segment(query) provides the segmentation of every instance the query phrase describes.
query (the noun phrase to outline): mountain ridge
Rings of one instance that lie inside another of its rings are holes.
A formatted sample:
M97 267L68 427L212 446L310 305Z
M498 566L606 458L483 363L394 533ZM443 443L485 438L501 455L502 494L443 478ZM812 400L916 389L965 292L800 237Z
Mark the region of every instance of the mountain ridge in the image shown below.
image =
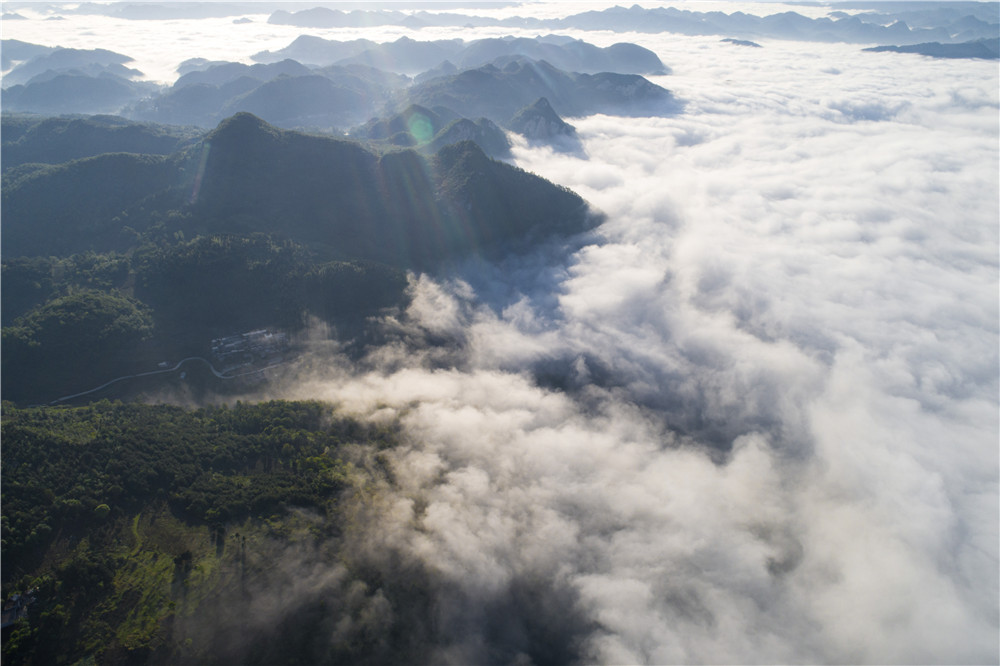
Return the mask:
M3 175L4 257L126 248L132 233L141 235L157 226L188 235L259 232L276 234L304 243L330 258L375 261L399 267L426 269L469 253L498 251L499 246L527 234L579 231L594 223L583 199L539 177L487 157L475 143L463 140L428 157L406 150L379 156L353 141L280 129L245 111L228 118L196 144L169 156L101 155L54 166L30 165ZM463 173L461 164L479 174Z

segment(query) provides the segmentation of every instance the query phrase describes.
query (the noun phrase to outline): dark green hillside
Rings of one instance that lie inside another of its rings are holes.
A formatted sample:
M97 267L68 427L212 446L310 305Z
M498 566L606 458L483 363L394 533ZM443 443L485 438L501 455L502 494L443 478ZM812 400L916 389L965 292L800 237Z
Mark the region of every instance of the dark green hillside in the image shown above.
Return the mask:
M199 146L171 156L104 155L48 168L22 167L5 174L3 196L4 256L65 255L85 251L128 250L145 232L158 228L160 233L194 235L267 233L290 238L332 259L377 261L402 268L427 268L468 253L496 251L498 243L515 240L527 233L581 229L587 222L585 206L581 198L542 179L486 157L474 143L465 142L449 148L449 155L468 155L467 161L429 159L421 156L381 158L353 142L280 130L249 114L240 113L224 121ZM455 181L476 177L483 185L470 189L455 188ZM477 171L462 174L463 164Z
M336 326L345 339L364 334L366 318L405 304L406 277L401 270L378 264L318 261L302 246L257 235L249 236L209 236L160 244L148 243L127 254L81 254L62 259L51 257L20 258L3 261L2 292L3 317L2 390L5 399L26 402L47 402L92 388L114 378L157 369L157 362L195 356L210 357L209 342L214 338L269 326L293 332L305 325L310 314Z
M294 334L315 316L330 324L346 342L372 332L365 320L406 304L404 269L431 270L474 253L490 256L545 234L579 232L590 220L586 205L577 195L505 163L490 160L471 140L447 146L431 157L408 150L376 155L355 142L280 130L249 114L236 114L195 145L169 156L110 153L53 166L24 164L3 173L3 312L4 320L2 390L6 400L44 403L85 392L118 378L156 371L188 357L209 357L211 339L272 327ZM102 326L112 305L133 307L144 322L135 335L114 343L91 329ZM441 131L462 132L457 123Z
M47 118L36 116L4 113L2 117L2 165L4 169L30 162L56 164L101 154L119 152L167 155L175 152L201 136L203 132L197 128L134 122L115 116L63 117Z
M406 281L403 272L384 265L353 262L318 262L301 246L288 241L278 242L260 235L247 236L210 236L166 246L144 246L132 258L135 294L153 308L158 328L173 335L195 335L205 339L236 330L247 330L267 324L293 330L303 326L305 313L346 324L402 303Z
M385 217L377 186L376 157L356 143L280 130L247 113L240 113L224 121L207 137L204 173L196 199L190 209L197 223L207 225L205 230L226 231L242 225L245 229L287 234L310 244L317 243L348 255L371 241L367 228Z
M128 247L135 239L122 236L130 222L120 216L147 197L178 185L183 177L178 161L169 157L120 153L111 153L41 168L33 165L6 171L3 176L2 210L3 256L62 255L83 251Z
M585 214L585 205L580 197L568 189L555 186L511 165L490 160L471 141L444 147L434 158L435 169L440 179L440 189L446 199L463 211L460 215L466 230L482 247L490 247L506 239L518 238L530 233L571 233L579 229L579 215Z
M560 582L516 578L473 600L454 581L379 534L378 523L394 478L389 451L402 440L398 424L373 425L359 422L317 402L273 402L198 409L104 402L78 408L17 408L5 403L2 415L0 551L4 600L21 595L22 612L6 614L2 659L5 665L98 664L110 666L146 664L260 664L433 664L467 644L470 629L479 632L475 663L577 663L582 657L571 595Z
M4 112L0 115L0 135L5 151L7 145L18 141L33 127L45 118L31 114L23 114Z
M284 632L274 632L260 603L282 589L275 578L305 552L323 552L329 572L342 571L337 589L312 587L274 612L340 622L376 593L386 603L400 603L400 591L385 589L339 550L339 534L350 525L341 507L345 492L363 471L344 462L340 452L345 445L365 447L373 452L394 444L393 428L372 428L338 416L322 404L278 402L190 411L175 407L100 402L84 408L3 408L2 568L4 597L30 591L25 614L4 631L4 664L71 664L83 659L102 664L264 662L240 651L248 644L272 656L291 647L313 661L322 654L307 645L286 645ZM351 664L377 656L379 642L392 649L392 637L376 642L359 627L323 647ZM336 597L353 588L354 606ZM317 609L315 594L330 595L329 603Z
M149 310L140 303L120 293L87 290L74 292L48 301L4 328L2 333L3 383L5 398L15 398L33 394L32 387L70 387L82 377L114 377L128 370L127 359L137 351L139 343L151 336L153 328Z
M62 259L51 257L22 257L3 260L0 304L3 322L8 326L18 317L53 298L82 290L110 291L126 284L129 279L130 261L128 256L111 253L107 254L86 253Z

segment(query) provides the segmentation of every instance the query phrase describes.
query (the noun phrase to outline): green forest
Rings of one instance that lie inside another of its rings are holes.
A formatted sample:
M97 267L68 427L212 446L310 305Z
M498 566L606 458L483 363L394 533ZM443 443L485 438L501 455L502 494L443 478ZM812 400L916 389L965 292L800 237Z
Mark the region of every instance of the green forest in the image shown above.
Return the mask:
M343 584L362 597L395 594L361 565L355 566L340 544L351 525L344 503L389 471L379 453L398 442L395 426L373 426L336 415L330 407L314 402L272 402L192 409L104 401L81 407L20 409L6 402L3 407L2 569L4 599L20 593L33 599L13 625L4 629L3 658L9 664L225 663L232 658L264 664L295 637L295 631L283 638L263 632L252 653L234 653L221 637L243 635L239 619L271 585L270 577L288 549L303 549L329 565L343 567ZM292 648L305 652L281 663L309 663L312 659L360 661L384 653L361 634L346 633L343 641L325 646L322 656L309 644ZM317 623L346 612L332 604L315 608L304 602L300 611ZM351 463L342 456L344 449L354 449Z
M188 241L175 238L147 242L129 252L85 253L64 257L20 257L2 261L3 371L3 398L22 403L48 403L64 395L88 389L115 377L157 368L157 362L193 356L208 356L212 338L266 326L292 331L302 328L310 315L337 322L345 332L362 330L366 317L406 304L406 276L402 270L370 262L317 260L314 255L293 241L277 241L261 234L200 236Z

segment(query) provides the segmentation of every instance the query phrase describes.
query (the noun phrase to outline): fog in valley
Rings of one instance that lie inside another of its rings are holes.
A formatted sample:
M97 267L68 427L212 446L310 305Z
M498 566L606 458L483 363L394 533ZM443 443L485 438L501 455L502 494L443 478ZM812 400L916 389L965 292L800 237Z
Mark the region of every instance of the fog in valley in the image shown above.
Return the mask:
M737 663L742 661L913 662L938 659L979 660L996 651L997 308L996 72L990 63L960 82L948 79L937 61L901 68L843 48L768 44L768 58L742 59L708 43L652 45L676 73L665 83L686 102L685 113L670 119L575 118L587 159L516 146L516 163L575 190L610 217L603 226L568 252L555 247L496 266L476 264L448 279L415 278L407 341L432 333L455 341L444 364L434 350L380 349L367 372L331 371L291 390L296 397L320 396L374 417L400 416L414 436L412 446L393 455L402 488L387 501L380 521L392 546L430 563L474 607L521 580L559 581L587 625L584 660L611 663ZM560 391L538 382L555 374Z
M998 346L999 78L996 61L864 52L859 44L758 39L762 49L722 42L719 35L559 30L602 47L627 41L653 50L672 73L646 76L679 100L677 112L655 117L563 117L577 129L578 150L559 150L510 133L511 163L579 193L604 218L592 231L540 241L500 258L469 258L441 270L408 273L410 305L380 322L380 344L350 357L331 341L319 342L256 398L321 399L367 421L402 424L403 445L383 451L390 474L356 499L357 528L345 536L357 556L385 574L415 571L431 594L427 653L434 663L989 663L998 660L998 551ZM180 61L195 57L251 63L253 53L283 48L299 35L382 41L545 35L531 28L307 28L268 24L264 12L238 25L230 17L143 22L77 14L52 22L19 5L24 21L4 20L4 39L126 53L150 80L171 84ZM328 594L350 604L335 567L315 552L288 556L279 576L306 596ZM566 16L606 5L530 2L523 6L451 10L481 16ZM836 7L681 2L682 9L767 15L789 10L820 18ZM354 621L376 628L401 621L401 612L368 597ZM260 604L261 627L282 604Z

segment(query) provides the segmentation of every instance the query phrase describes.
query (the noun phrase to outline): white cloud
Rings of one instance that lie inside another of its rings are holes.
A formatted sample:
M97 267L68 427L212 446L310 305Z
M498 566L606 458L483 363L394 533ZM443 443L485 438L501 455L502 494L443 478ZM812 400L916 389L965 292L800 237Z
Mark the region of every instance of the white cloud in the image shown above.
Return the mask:
M578 249L560 269L545 269L553 253L517 259L517 270L474 268L460 288L422 284L440 302L437 314L414 310L414 324L460 310L467 335L464 370L370 373L359 380L381 404L395 405L415 444L393 458L405 481L400 493L426 502L413 550L459 587L488 596L520 579L550 579L575 591L574 606L590 623L583 640L582 661L645 663L754 662L978 663L997 660L998 616L997 384L998 304L997 72L988 62L887 61L848 47L786 44L753 51L755 60L706 42L671 37L659 50L678 75L665 80L689 103L685 114L669 119L574 118L590 159L516 146L519 164L574 189L610 215L599 239ZM364 412L354 381L303 387L305 395L328 395ZM572 395L536 388L530 372L561 374ZM824 73L832 62L849 77Z

